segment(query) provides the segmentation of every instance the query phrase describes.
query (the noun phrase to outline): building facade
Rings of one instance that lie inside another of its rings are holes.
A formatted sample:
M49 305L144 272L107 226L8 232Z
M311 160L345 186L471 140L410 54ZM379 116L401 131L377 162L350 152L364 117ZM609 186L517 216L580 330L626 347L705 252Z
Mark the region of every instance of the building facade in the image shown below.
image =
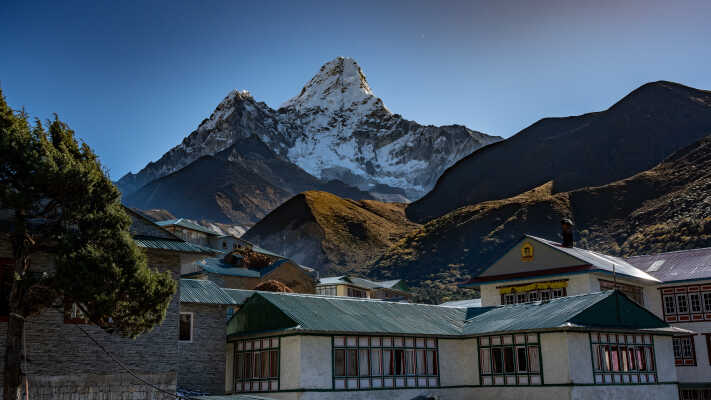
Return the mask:
M543 301L559 297L577 295L615 288L674 327L680 329L673 337L674 360L680 388L680 397L684 400L702 400L711 399L711 356L709 352L711 332L711 249L697 249L628 258L624 259L539 238L527 235L477 277L464 286L480 289L482 306Z
M327 277L321 278L316 286L316 294L328 296L339 296L363 298L378 299L384 299L392 301L409 301L411 294L409 289L403 280L378 281L374 281L362 278L349 276L337 276L335 277Z
M540 302L490 307L463 308L295 294L255 293L249 298L228 324L228 375L233 377L226 387L230 393L259 393L274 399L330 399L335 397L353 399L411 399L420 396L436 396L442 399L625 399L678 398L676 370L673 365L672 330L669 325L619 292L607 291Z
M26 320L25 351L28 359L22 368L28 377L29 398L44 400L66 400L78 398L93 400L113 398L167 399L174 398L159 390L175 393L178 379L177 369L180 361L180 351L177 340L180 307L178 294L170 302L164 321L151 331L133 339L108 334L99 328L89 324L70 308L62 310L49 309L37 316ZM207 255L201 249L183 241L139 215L127 209L132 219L131 233L146 255L148 265L161 271L168 271L177 281L182 266ZM43 270L52 270L54 263L52 254L39 254L31 259L32 264ZM4 236L0 241L0 263L11 263L11 246ZM0 316L0 364L4 362L7 319ZM118 358L122 364L151 385L136 379L99 346L94 340Z

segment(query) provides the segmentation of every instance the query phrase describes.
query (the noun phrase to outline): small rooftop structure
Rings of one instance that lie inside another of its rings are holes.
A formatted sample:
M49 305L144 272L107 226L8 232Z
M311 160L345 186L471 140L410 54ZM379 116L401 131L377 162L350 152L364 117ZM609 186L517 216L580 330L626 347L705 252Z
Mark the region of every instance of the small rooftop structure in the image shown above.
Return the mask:
M157 221L156 224L163 227L170 226L177 226L188 229L204 233L213 236L220 236L217 232L198 224L192 222L184 218L179 218L175 219L161 221Z

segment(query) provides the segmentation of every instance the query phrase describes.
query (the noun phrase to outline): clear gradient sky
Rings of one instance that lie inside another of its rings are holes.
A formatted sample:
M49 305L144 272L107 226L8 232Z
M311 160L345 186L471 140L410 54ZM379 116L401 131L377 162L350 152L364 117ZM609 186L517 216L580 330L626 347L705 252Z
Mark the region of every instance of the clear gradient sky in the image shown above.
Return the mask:
M323 1L174 1L156 2L144 1L40 2L3 0L0 12L0 84L12 108L24 107L32 115L46 120L55 111L97 152L115 180L130 170L135 172L180 142L233 89L248 89L256 99L275 108L298 92L322 64L337 56L351 56L360 63L374 92L392 111L424 124L462 124L474 130L508 137L543 117L574 115L603 109L647 81L669 80L703 89L711 89L711 1L533 1Z

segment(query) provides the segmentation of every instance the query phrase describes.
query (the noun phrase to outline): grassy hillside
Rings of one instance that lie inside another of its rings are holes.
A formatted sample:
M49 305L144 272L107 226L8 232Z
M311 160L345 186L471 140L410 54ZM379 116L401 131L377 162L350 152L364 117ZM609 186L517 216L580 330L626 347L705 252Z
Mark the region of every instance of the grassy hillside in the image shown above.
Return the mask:
M408 221L404 214L404 204L382 202L371 200L356 201L342 198L330 193L317 191L307 191L292 198L273 211L245 233L243 237L273 251L283 254L300 263L316 268L325 273L339 273L348 272L363 273L367 272L366 266L389 247L418 226Z
M420 300L437 302L444 297L457 297L462 295L455 284L475 275L501 255L526 232L555 240L559 238L559 220L566 215L576 220L577 246L623 256L700 247L711 246L711 138L708 137L680 151L655 168L608 185L552 194L553 183L549 182L533 190L505 200L491 201L463 207L433 220L413 231L389 249L370 266L370 276L376 278L404 278L415 287Z

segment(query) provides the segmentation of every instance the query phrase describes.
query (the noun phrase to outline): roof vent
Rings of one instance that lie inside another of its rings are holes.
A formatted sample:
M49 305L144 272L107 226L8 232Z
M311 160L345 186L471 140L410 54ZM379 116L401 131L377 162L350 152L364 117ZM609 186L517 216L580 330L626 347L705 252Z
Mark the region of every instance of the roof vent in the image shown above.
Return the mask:
M574 222L569 218L563 218L561 221L562 245L564 247L573 247L574 243L573 238L573 230Z

